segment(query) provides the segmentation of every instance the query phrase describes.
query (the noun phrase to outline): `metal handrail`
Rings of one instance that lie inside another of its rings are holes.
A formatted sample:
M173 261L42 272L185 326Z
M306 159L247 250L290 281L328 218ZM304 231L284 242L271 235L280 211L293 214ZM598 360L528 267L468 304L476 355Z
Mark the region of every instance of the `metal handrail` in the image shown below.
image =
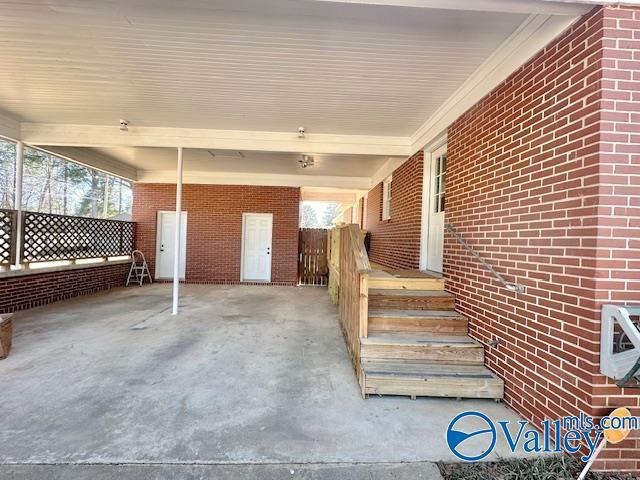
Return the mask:
M445 224L445 226L462 246L474 257L506 288L517 293L525 293L525 287L520 284L507 282L503 276L499 273L483 258L464 240L451 224Z

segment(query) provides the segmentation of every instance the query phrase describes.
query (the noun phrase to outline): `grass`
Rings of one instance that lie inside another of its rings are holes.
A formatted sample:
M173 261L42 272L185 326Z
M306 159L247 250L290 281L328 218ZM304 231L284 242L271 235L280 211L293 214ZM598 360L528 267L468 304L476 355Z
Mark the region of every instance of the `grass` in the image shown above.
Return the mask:
M585 465L576 458L561 456L552 457L542 457L530 460L520 459L481 463L442 463L438 465L444 480L575 480ZM639 478L621 474L606 474L591 472L586 476L587 480L630 480Z

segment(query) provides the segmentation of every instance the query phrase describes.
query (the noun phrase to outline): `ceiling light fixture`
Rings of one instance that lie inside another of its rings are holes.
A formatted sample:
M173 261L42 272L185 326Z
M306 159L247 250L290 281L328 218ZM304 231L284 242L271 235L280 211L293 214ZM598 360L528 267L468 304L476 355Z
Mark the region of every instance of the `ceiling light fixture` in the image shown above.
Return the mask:
M302 168L314 167L314 157L309 155L303 155L302 157L298 162Z

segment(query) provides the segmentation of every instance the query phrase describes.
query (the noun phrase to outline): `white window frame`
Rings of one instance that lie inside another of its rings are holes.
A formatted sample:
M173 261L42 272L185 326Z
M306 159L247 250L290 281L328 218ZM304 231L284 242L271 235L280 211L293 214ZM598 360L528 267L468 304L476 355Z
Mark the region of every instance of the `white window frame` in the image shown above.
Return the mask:
M391 219L392 212L391 209L391 204L393 192L392 191L392 174L383 181L383 187L382 216L382 221Z

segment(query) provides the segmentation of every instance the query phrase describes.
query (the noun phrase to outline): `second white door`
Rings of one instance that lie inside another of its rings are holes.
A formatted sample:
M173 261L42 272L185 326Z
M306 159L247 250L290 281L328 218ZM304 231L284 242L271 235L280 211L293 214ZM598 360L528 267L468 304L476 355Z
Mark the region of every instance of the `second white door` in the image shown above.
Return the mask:
M244 213L243 218L242 255L241 276L241 281L258 281L271 282L271 259L272 237L273 218L272 214L260 214Z

